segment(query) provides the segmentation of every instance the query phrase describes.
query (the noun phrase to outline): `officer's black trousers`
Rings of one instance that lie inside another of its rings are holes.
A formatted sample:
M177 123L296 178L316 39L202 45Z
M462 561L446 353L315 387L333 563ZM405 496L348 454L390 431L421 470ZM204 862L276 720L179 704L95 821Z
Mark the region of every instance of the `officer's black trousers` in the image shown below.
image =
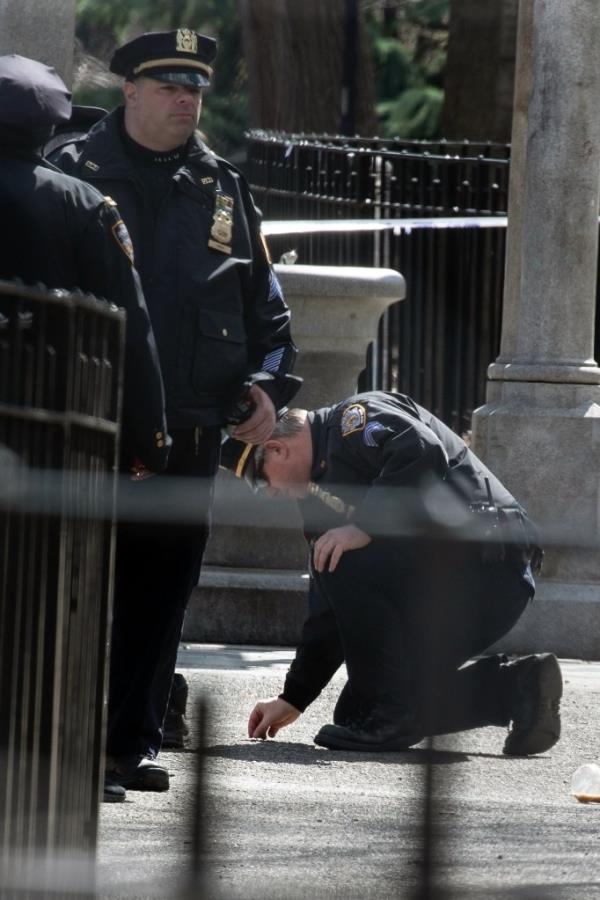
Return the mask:
M173 440L167 472L131 486L127 497L138 495L143 502L157 498L148 522L120 521L117 531L116 577L110 665L107 752L115 756L159 751L162 738L162 725L167 706L187 602L198 580L202 558L208 537L213 478L218 467L221 429L212 427L197 432L193 429L170 432ZM187 498L197 505L198 519L191 524L176 521L177 494L182 476L192 480L183 488ZM165 485L172 485L175 510L171 507Z
M445 542L374 541L365 548L344 553L334 573L313 573L315 586L335 614L348 674L348 682L336 707L335 720L340 722L354 710L377 707L415 716L423 734L447 733L486 725L507 725L510 719L511 669L505 666L506 657L494 654L464 666L469 659L483 653L515 625L533 594L533 580L529 571L511 550L504 562L483 562L479 547Z

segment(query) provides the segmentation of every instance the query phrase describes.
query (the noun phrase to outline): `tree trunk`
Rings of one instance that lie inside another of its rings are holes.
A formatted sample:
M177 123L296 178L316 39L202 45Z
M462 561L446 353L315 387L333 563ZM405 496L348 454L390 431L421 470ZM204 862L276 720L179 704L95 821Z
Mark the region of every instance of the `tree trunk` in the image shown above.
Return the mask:
M442 117L442 135L450 139L488 140L504 142L510 141L513 102L517 20L519 0L451 0L450 31L445 82L445 99Z
M338 133L343 118L342 99L347 48L346 40L350 32L347 22L348 0L238 0L243 32L244 49L248 70L251 124L255 127L291 132ZM354 108L349 116L347 108L345 122L354 121L357 133L373 134L376 126L373 70L369 47L365 35L358 2L359 17L355 65L350 67L354 77Z

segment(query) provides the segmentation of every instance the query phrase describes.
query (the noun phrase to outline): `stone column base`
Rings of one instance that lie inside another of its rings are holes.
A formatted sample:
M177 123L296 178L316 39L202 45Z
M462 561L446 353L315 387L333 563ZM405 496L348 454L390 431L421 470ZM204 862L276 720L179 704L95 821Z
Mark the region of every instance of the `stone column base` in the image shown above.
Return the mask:
M600 509L600 385L496 381L488 384L488 403L475 411L473 418L473 450L497 474L542 530L546 554L542 578L538 579L538 592L533 605L502 646L513 650L532 649L549 650L580 658L600 658L600 555L598 548Z
M538 579L535 598L514 628L493 647L494 652L525 653L550 651L561 657L590 660L600 660L600 586L596 583L570 583Z

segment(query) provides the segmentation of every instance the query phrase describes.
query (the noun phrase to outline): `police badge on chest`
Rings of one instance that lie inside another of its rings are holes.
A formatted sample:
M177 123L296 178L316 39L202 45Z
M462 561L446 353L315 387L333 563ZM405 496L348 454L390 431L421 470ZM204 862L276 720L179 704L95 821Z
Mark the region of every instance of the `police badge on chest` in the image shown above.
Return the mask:
M229 255L232 251L231 245L233 233L233 214L234 202L233 198L218 190L215 195L215 208L208 246L210 248Z

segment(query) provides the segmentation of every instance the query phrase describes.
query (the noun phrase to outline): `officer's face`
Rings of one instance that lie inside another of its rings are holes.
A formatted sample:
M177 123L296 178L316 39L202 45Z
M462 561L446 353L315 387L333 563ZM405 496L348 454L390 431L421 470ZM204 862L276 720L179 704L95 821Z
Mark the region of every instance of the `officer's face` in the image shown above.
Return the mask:
M128 134L141 145L159 151L167 151L175 148L186 142L197 126L201 109L202 94L200 88L162 82L151 78L141 77L132 82L125 82L124 91L126 108L125 115L125 123Z
M284 441L270 440L264 444L264 456L260 472L260 477L264 478L268 483L266 491L269 496L274 497L300 498L306 495L310 478L310 465Z

